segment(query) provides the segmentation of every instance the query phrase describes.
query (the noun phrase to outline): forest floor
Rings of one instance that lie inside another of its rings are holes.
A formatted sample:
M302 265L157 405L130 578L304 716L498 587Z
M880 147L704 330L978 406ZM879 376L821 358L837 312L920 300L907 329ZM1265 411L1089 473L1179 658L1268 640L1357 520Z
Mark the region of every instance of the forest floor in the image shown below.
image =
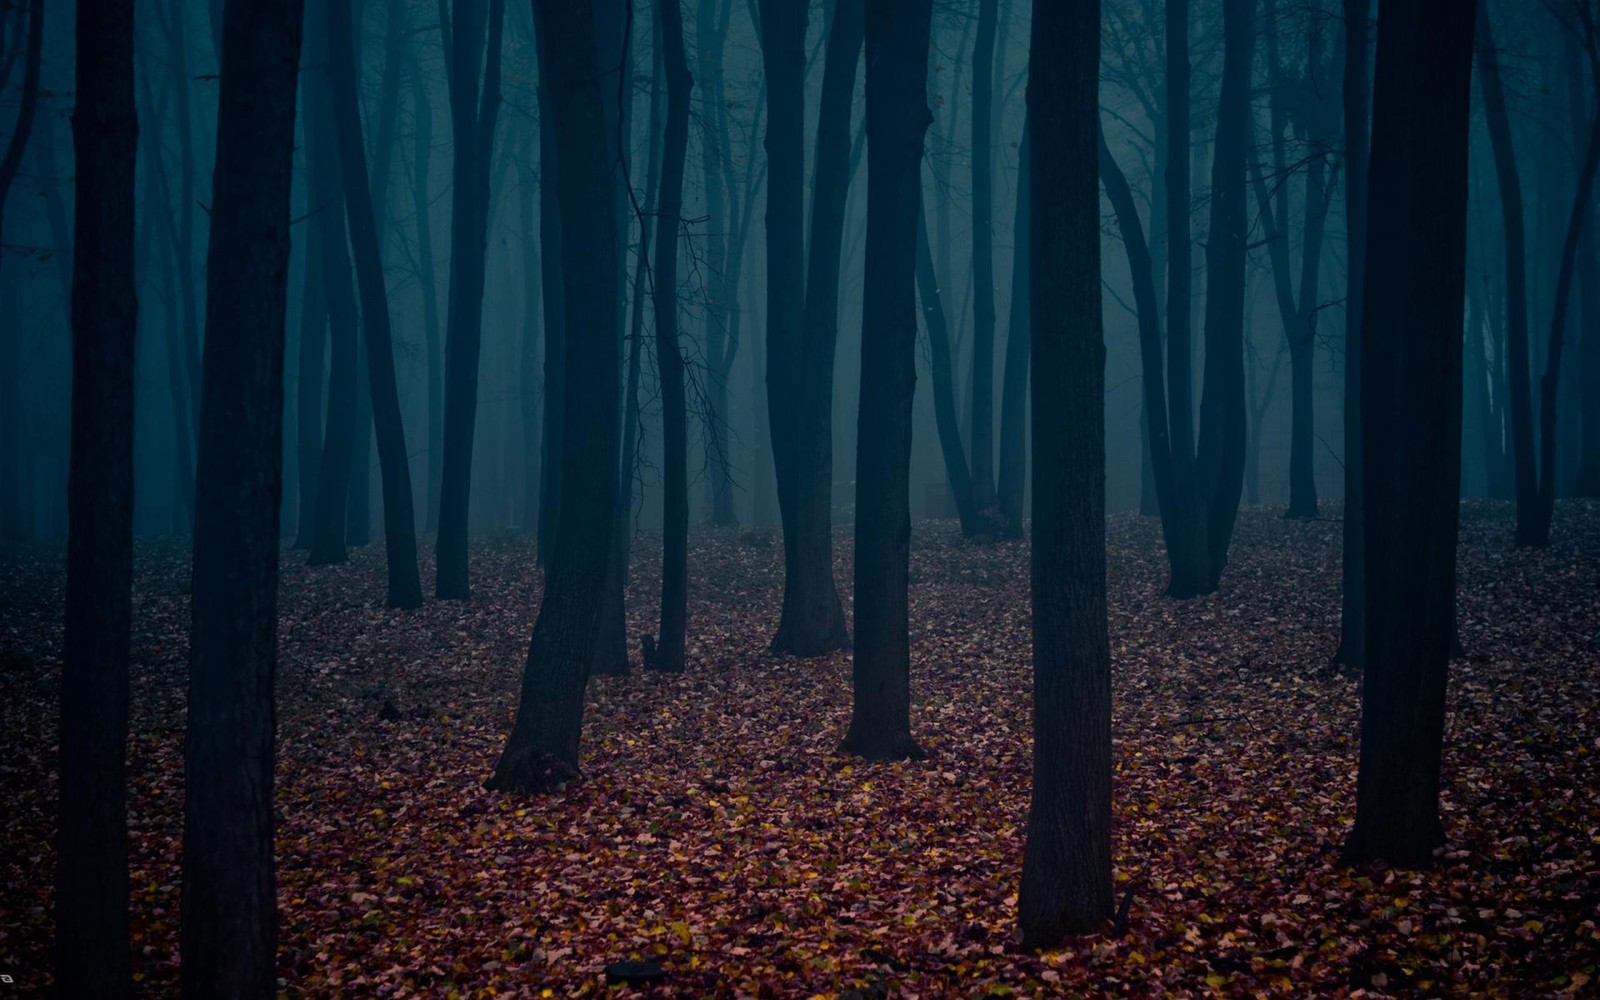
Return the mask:
M1244 511L1221 592L1182 604L1161 596L1166 574L1157 523L1126 514L1108 520L1111 634L1115 680L1115 863L1119 902L1133 893L1125 934L1088 937L1042 955L1018 951L1012 933L1029 789L1030 721L1027 544L965 545L949 523L918 522L912 552L913 725L928 760L868 766L835 753L849 713L849 654L802 662L767 653L781 598L781 548L773 532L696 530L692 542L690 666L685 675L595 679L589 690L582 781L551 797L511 798L482 790L509 727L539 586L529 545L520 539L483 540L474 550L475 599L406 613L383 610L382 549L359 549L348 567L310 571L291 553L283 573L277 782L281 992L290 997L624 996L603 979L607 962L650 958L669 971L659 996L1282 996L1595 996L1600 936L1600 504L1561 503L1549 551L1516 552L1504 504L1463 505L1459 614L1465 657L1452 666L1445 765L1447 845L1431 871L1338 866L1354 803L1360 681L1328 668L1339 619L1339 523L1282 521L1265 508ZM0 549L1 674L0 967L25 992L49 992L62 562L60 551ZM138 546L129 786L135 967L143 996L176 993L188 570L178 545ZM629 597L632 634L653 630L659 540L643 536ZM849 526L839 534L838 578L849 608Z

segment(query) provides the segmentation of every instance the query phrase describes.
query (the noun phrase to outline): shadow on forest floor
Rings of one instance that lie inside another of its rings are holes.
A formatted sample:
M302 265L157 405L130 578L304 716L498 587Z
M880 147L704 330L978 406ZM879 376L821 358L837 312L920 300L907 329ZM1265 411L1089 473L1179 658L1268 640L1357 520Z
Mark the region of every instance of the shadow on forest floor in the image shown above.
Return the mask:
M1018 952L1010 937L1030 778L1027 544L964 545L951 523L919 522L913 539L913 728L931 758L911 765L865 765L834 755L849 714L849 654L794 661L766 653L779 608L782 550L733 529L692 535L689 672L599 679L591 683L582 782L551 798L515 799L482 791L508 727L538 591L530 546L517 539L482 540L473 551L474 601L385 611L381 548L358 550L349 566L313 571L286 552L281 599L279 814L280 971L287 996L627 995L603 981L606 962L647 957L669 970L661 996L920 995L1207 994L1583 995L1600 961L1596 829L1600 797L1600 503L1561 503L1551 550L1515 552L1504 505L1463 505L1460 624L1466 655L1452 667L1445 768L1448 845L1433 871L1342 870L1333 861L1353 812L1359 685L1326 668L1339 626L1337 521L1285 522L1267 508L1245 510L1221 592L1182 604L1161 596L1166 576L1157 523L1125 514L1108 520L1116 753L1116 879L1134 895L1128 932L1037 955ZM0 856L0 967L27 989L48 990L62 572L59 550L0 549L1 778L8 797ZM140 544L136 582L130 788L134 953L143 995L176 992L188 567L175 544ZM652 631L659 567L656 537L640 537L629 599L631 635ZM838 579L849 607L848 531L838 535Z

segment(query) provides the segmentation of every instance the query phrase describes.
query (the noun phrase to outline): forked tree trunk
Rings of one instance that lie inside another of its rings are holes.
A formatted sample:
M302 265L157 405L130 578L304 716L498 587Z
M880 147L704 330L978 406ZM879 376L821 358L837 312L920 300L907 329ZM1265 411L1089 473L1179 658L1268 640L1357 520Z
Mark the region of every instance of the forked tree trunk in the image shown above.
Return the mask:
M1453 634L1460 456L1462 329L1473 16L1454 0L1420 0L1385 8L1378 35L1367 230L1369 240L1362 323L1362 378L1367 632L1355 825L1344 850L1351 863L1380 859L1395 865L1424 865L1444 839L1439 799L1448 658Z
M556 537L529 649L514 726L488 785L491 790L529 792L547 789L577 776L585 688L593 655L608 564L617 486L618 363L615 198L607 157L606 120L598 71L593 7L556 0L535 0L534 11L542 55L539 74L553 114L544 121L563 157L559 184L560 212L566 218L587 220L563 234L561 267L566 303L566 366L560 375L571 389L564 397L560 533Z
M290 203L302 4L290 3L228 3L224 23L213 207L207 265L207 330L196 483L193 607L183 841L182 984L184 997L270 997L277 991L273 784L279 511L282 474L283 367L290 237ZM330 14L342 10L348 26L348 7L336 0Z
M394 363L389 311L373 201L365 159L354 66L350 57L352 28L349 4L334 0L328 4L328 73L332 98L331 111L340 148L339 159L346 195L347 221L362 299L361 317L363 326L369 390L381 468L388 581L387 606L395 608L415 608L423 602L416 555L415 522L408 453L405 442ZM352 503L364 502L363 494L352 495Z
M852 715L843 750L870 759L900 759L922 755L910 730L910 679L908 616L910 520L908 503L917 320L915 279L921 206L921 177L924 137L933 118L927 104L926 81L931 28L931 0L874 0L865 11L866 121L868 140L868 220L863 315L855 541L855 625Z

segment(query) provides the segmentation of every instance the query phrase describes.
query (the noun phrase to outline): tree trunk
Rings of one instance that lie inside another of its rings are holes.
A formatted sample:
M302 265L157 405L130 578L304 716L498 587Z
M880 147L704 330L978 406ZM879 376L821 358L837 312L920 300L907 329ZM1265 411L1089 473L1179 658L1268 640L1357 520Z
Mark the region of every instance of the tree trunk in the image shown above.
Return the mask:
M1365 280L1368 160L1368 19L1371 0L1343 0L1345 35L1343 94L1347 236L1347 297L1345 314L1344 453L1344 509L1342 529L1342 607L1339 645L1332 662L1359 667L1365 659L1365 592L1363 470L1361 415L1362 325Z
M183 866L182 981L184 997L272 997L277 993L275 883L273 843L274 677L276 664L278 524L282 479L283 362L290 246L290 203L302 4L229 3L224 22L213 211L207 262L207 324L197 472ZM342 9L348 31L348 7L336 0L329 13Z
M980 512L995 506L994 430L993 423L995 300L993 265L993 205L994 73L997 0L979 0L973 54L973 82L971 120L972 229L973 339L970 397L970 427L971 473L975 503Z
M489 197L489 168L500 96L501 43L505 0L458 0L445 27L453 143L451 247L450 281L445 348L445 386L442 473L438 535L436 542L436 598L462 600L470 597L467 543L472 464L477 404Z
M1597 251L1597 219L1592 204L1580 233L1577 264L1580 307L1579 369L1577 382L1579 398L1579 460L1574 491L1578 497L1600 497L1600 255ZM1574 70L1570 75L1570 100L1573 135L1581 132L1585 111L1600 118L1600 93L1591 101L1584 101L1581 70ZM1568 45L1575 48L1577 43L1569 39Z
M1001 409L998 497L1002 537L1021 538L1023 531L1024 495L1026 480L1027 408L1031 335L1029 249L1031 204L1030 129L1026 119L1020 143L1014 233L1014 254Z
M346 563L345 541L347 500L357 422L358 355L356 329L357 319L345 218L345 193L340 171L335 126L331 116L331 96L325 73L311 73L305 82L305 107L308 171L317 175L323 200L315 219L324 265L329 324L330 350L326 423L317 475L317 491L308 566ZM340 0L311 0L304 36L305 61L309 67L325 67L329 57L325 4Z
M1444 839L1438 805L1448 659L1453 628L1460 458L1462 327L1473 17L1453 0L1421 0L1385 9L1378 33L1367 228L1370 266L1366 269L1362 326L1362 419L1365 466L1366 648L1356 818L1344 855L1351 863L1381 859L1395 865L1423 865Z
M541 494L536 549L538 563L548 569L550 556L555 549L562 488L563 415L565 410L566 330L566 306L562 269L564 257L558 188L560 181L558 149L554 129L541 127L539 132L541 284L543 295L544 340L544 398L541 452ZM539 77L537 98L541 123L555 120L555 99L542 72ZM543 37L536 44L540 64L550 57Z
M1557 407L1566 320L1572 298L1573 284L1581 233L1587 228L1593 212L1592 196L1596 170L1600 163L1600 108L1598 106L1589 131L1584 158L1579 168L1577 188L1570 213L1559 266L1544 373L1541 382L1539 505L1528 543L1540 547L1548 546L1556 489L1557 465ZM1600 80L1596 80L1597 93L1600 93ZM1600 63L1594 69L1600 74Z
M25 478L22 474L22 454L23 416L21 402L21 337L15 323L7 322L0 331L0 342L6 354L0 358L0 540L17 540L31 535L31 526L24 525L26 506L22 494ZM23 55L23 75L18 112L0 164L0 217L2 221L11 187L19 171L22 156L30 136L39 98L43 40L43 0L31 0L27 14L28 28ZM53 140L47 133L43 138L44 144Z
M734 507L734 485L730 456L728 381L739 342L737 329L730 324L730 303L725 280L731 264L729 258L730 203L736 197L725 180L722 163L728 137L726 100L723 79L729 3L724 0L699 0L696 18L698 76L701 82L702 130L702 185L706 208L705 261L709 285L703 311L709 372L706 378L710 424L705 433L707 488L713 526L735 526L738 520Z
M56 988L64 997L131 997L126 779L131 611L136 290L134 285L136 120L133 59L134 11L128 0L79 0L76 11L76 100L72 117L76 178L72 304L72 401L68 504L67 580L60 716L59 836L56 869ZM33 24L39 24L43 5L33 6Z
M933 387L936 430L947 475L947 480L957 511L964 538L976 538L985 534L985 522L977 505L970 469L962 440L955 396L955 367L947 317L944 311L936 267L928 237L925 211L918 216L916 282L930 348L930 373ZM858 481L860 460L858 455Z
M308 221L303 229L307 234L302 253L304 276L301 291L301 311L297 353L296 385L298 488L296 499L298 510L294 549L305 550L311 547L314 529L320 455L323 444L323 420L324 360L328 344L328 313L323 244L317 233L321 223ZM318 173L306 155L306 176L308 213L314 218L326 210ZM304 144L309 150L312 140L307 114L300 115Z
M564 395L561 518L529 649L514 726L488 785L491 790L529 792L547 789L577 776L584 692L594 651L615 515L618 414L615 199L606 150L606 119L598 74L594 15L591 5L534 0L535 24L541 38L540 86L549 96L552 115L544 125L563 154L558 190L562 217L587 221L563 234L561 268L566 304L566 366L561 376L573 391Z
M1211 208L1206 250L1205 353L1200 435L1196 461L1196 483L1205 515L1208 578L1206 592L1215 591L1225 566L1242 490L1246 429L1243 359L1244 292L1249 222L1245 191L1245 166L1250 134L1250 93L1255 32L1255 0L1224 0L1224 60L1212 162Z
M838 328L840 270L846 203L850 185L851 109L864 32L863 0L842 0L836 5L829 28L816 141L815 182L803 322L802 369L797 390L795 494L791 520L797 534L791 550L798 565L785 592L785 613L774 647L803 656L820 655L847 646L849 639L833 575L832 514L833 456L833 387Z
M768 167L767 226L766 380L768 425L784 539L785 567L784 597L779 626L772 643L773 651L814 656L840 647L844 640L842 614L833 614L837 598L831 575L831 543L826 519L821 520L822 537L815 537L819 518L801 519L799 508L800 479L820 474L815 467L802 471L805 416L824 404L813 395L832 391L810 380L806 365L805 238L803 216L805 49L809 5L779 0L759 0L760 32L767 99L766 151ZM814 499L815 483L807 488Z
M1532 405L1523 198L1496 48L1484 0L1476 0L1476 26L1475 45L1485 117L1499 186L1505 242L1506 316L1509 394L1517 512L1516 545L1536 545L1539 494Z
M683 671L687 605L688 478L685 368L678 335L678 245L682 212L690 98L693 85L685 51L680 0L660 0L656 13L661 20L664 68L668 96L663 151L659 225L656 231L654 290L655 346L662 402L663 446L663 557L660 624L654 656L647 659L647 668L675 673Z
M350 58L352 29L349 5L343 0L328 3L329 57L327 67L344 185L348 227L359 281L368 380L381 467L388 583L387 606L394 608L420 607L423 599L416 555L415 523L408 454L405 442L394 363L389 311L373 201L365 159L354 66ZM358 493L351 500L360 504L365 498Z
M1033 430L1035 461L1032 572L1034 695L1034 774L1018 907L1021 936L1026 947L1055 947L1065 935L1098 931L1112 914L1112 808L1111 673L1107 622L1104 499L1104 346L1101 322L1099 202L1096 165L1100 20L1099 2L1036 5L1030 56L1030 114L1038 130L1033 139L1034 174L1053 181L1033 192L1032 262Z
M855 626L852 716L842 750L873 760L914 758L922 755L910 731L908 604L910 524L908 503L917 320L915 279L921 218L921 177L924 137L933 118L927 104L926 83L931 27L931 0L884 0L868 5L865 12L866 122L868 141L868 221L863 312L855 538Z

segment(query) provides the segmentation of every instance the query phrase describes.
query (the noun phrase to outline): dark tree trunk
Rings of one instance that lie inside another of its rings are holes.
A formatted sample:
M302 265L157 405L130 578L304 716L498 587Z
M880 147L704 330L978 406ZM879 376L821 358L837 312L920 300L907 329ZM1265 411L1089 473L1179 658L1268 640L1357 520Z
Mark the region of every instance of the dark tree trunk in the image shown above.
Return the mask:
M1468 144L1473 16L1454 0L1420 0L1384 8L1378 34L1367 229L1369 240L1362 324L1362 377L1367 631L1356 818L1344 855L1352 863L1379 859L1398 865L1423 865L1444 839L1438 806L1448 660L1453 629L1460 458L1461 380Z
M1358 666L1365 660L1365 592L1363 470L1361 415L1362 323L1365 278L1368 160L1368 18L1371 0L1343 0L1345 35L1343 94L1347 236L1347 297L1345 314L1344 411L1344 504L1342 540L1342 608L1339 646L1332 659L1335 663Z
M451 257L445 352L445 386L442 475L436 557L436 598L464 600L470 596L467 543L473 447L477 404L489 197L489 169L500 97L501 46L505 0L458 0L444 23L453 139Z
M1196 463L1196 484L1204 509L1208 575L1204 593L1215 591L1225 566L1242 490L1246 437L1243 342L1245 273L1249 228L1245 170L1250 133L1250 97L1255 29L1255 0L1224 0L1224 60L1212 162L1211 209L1206 249L1205 344L1200 434Z
M374 431L374 418L367 345L365 336L357 336L355 422L346 505L345 543L353 548L369 544L371 525L371 454ZM361 269L358 264L355 268L358 297ZM346 209L348 214L350 192L346 191ZM365 322L358 309L358 322Z
M1021 538L1023 531L1024 494L1026 481L1026 433L1031 331L1029 251L1031 202L1030 127L1025 121L1019 152L1014 233L1014 253L1004 373L1002 387L998 496L1002 537Z
M654 656L647 658L647 668L680 673L684 668L688 573L687 560L688 508L687 421L684 363L678 336L678 244L681 221L692 80L685 51L680 0L660 0L655 12L661 21L664 69L668 97L663 152L659 225L656 231L654 290L655 347L662 402L663 450L663 560L660 622Z
M933 118L927 104L926 81L931 28L931 0L875 0L865 11L866 121L868 140L868 219L863 314L855 537L855 626L852 717L842 750L871 760L920 757L910 726L908 607L910 520L908 503L917 320L915 277L921 215L921 177L924 137Z
M331 116L331 97L325 72L311 72L303 84L308 173L317 177L314 188L322 197L313 220L321 244L329 327L329 365L326 420L316 478L317 490L307 565L315 566L345 563L346 512L357 422L358 357L356 327L357 319L345 218L344 187L340 173L335 126ZM309 0L304 35L304 60L308 66L325 69L329 56L325 5L331 0Z
M535 23L541 38L541 87L549 93L552 116L544 121L563 154L559 190L561 215L586 222L563 233L561 269L567 306L565 368L560 375L572 390L564 396L561 506L563 512L529 649L514 727L488 786L491 790L528 792L549 788L577 776L584 692L593 655L608 564L617 486L618 355L615 199L606 147L606 118L598 73L594 15L591 6L554 0L534 0Z
M1558 398L1566 321L1570 307L1580 238L1593 213L1593 193L1596 170L1600 163L1600 107L1598 105L1587 136L1584 159L1579 167L1577 188L1569 217L1559 265L1546 359L1546 368L1541 381L1539 504L1528 543L1539 547L1548 546L1554 506L1557 474ZM1600 62L1593 67L1597 75L1597 93L1600 93Z
M1600 497L1600 255L1597 251L1597 225L1595 207L1591 204L1579 237L1577 272L1580 306L1579 327L1580 331L1578 380L1580 457L1574 490L1577 496ZM1581 132L1585 110L1600 118L1600 91L1589 101L1584 100L1581 72L1574 71L1570 80L1570 101L1573 135ZM1597 72L1591 61L1591 74ZM1595 86L1600 87L1600 82L1591 81Z
M305 550L311 547L314 529L319 465L323 439L324 356L328 345L328 313L323 246L317 235L319 223L308 221L303 228L307 233L302 254L304 268L301 295L301 313L297 352L296 392L298 487L296 498L298 510L294 549ZM312 169L310 155L306 156L307 212L314 216L326 210L318 173ZM300 119L306 147L311 144L307 115L301 114Z
M134 279L136 119L133 58L134 10L128 0L78 0L76 15L76 99L72 116L76 178L72 304L72 402L69 476L66 615L61 679L59 833L56 869L56 987L62 996L115 998L131 996L126 789L132 556L135 335L137 308ZM36 24L43 7L32 8Z
M536 546L538 564L547 568L556 544L556 533L562 490L563 415L565 410L566 330L566 305L562 269L564 259L558 186L560 181L558 148L554 129L540 127L539 134L541 283L543 295L544 341L544 399L541 456L541 496ZM555 97L541 71L537 93L540 122L553 122ZM541 65L549 57L543 37L536 44Z
M0 344L6 353L0 359L0 540L17 540L31 534L31 526L25 524L24 484L21 439L24 432L21 402L21 333L8 321L0 331ZM0 164L0 221L3 219L10 189L19 171L22 157L30 136L39 98L43 40L43 0L31 0L27 14L28 27L23 54L23 74L18 112ZM53 138L46 133L41 142L48 144Z
M190 90L193 78L188 64L189 49L185 0L169 0L165 26L174 89L179 147L179 184L176 206L178 215L176 249L179 258L178 277L180 287L185 369L188 380L188 397L193 403L191 412L197 422L201 387L197 273L193 211L199 196L195 181L195 155ZM191 489L193 479L186 471L182 478ZM192 499L185 498L184 506L192 511ZM196 426L188 429L191 434L198 432Z
M850 183L851 109L864 32L863 0L843 0L835 5L827 43L816 142L815 182L805 297L801 373L797 391L795 493L791 519L796 537L790 550L798 565L785 592L785 632L781 629L774 646L800 655L820 655L848 645L848 633L834 580L831 513L833 470L833 386L838 327L840 265L846 204Z
M727 136L726 97L723 84L727 26L731 5L727 0L699 0L695 21L697 38L696 53L701 91L702 118L701 141L702 187L708 220L704 237L704 264L710 284L703 308L708 373L705 388L710 414L705 435L705 464L712 525L733 526L739 522L734 507L734 483L730 455L728 382L739 344L738 330L730 324L731 304L724 289L731 262L729 258L730 205L736 197L721 167Z
M538 390L542 299L539 282L540 256L534 219L537 194L537 175L533 167L532 140L524 148L518 186L518 230L521 251L522 319L519 359L519 409L523 460L519 523L523 532L536 538L539 509L540 394Z
M333 0L328 4L329 78L341 169L344 183L348 226L361 294L361 311L372 413L381 467L388 583L387 606L395 608L420 607L423 599L416 555L415 522L408 453L405 442L394 363L389 311L372 193L365 160L354 65L350 59L352 29L349 5L341 0ZM364 503L363 494L353 494L352 503Z
M277 994L275 883L273 843L274 677L276 664L278 524L282 479L283 366L290 242L290 202L302 3L233 3L226 5L207 277L207 330L197 469L183 869L182 984L184 997L273 997ZM331 10L349 10L337 0Z
M997 0L978 0L973 55L973 82L971 120L971 172L973 314L973 347L970 394L970 426L971 474L975 504L981 512L995 506L995 489L993 403L995 314L993 260L993 211L994 63L997 20Z
M838 648L845 640L842 614L836 616L837 598L832 579L831 536L814 537L818 519L802 520L798 509L799 481L802 475L803 409L819 405L810 395L832 390L810 382L805 373L805 255L803 222L805 45L809 5L781 0L760 0L760 30L767 97L766 153L768 166L767 233L766 373L767 411L785 552L785 588L780 623L772 644L773 651L812 656Z
M1537 545L1539 492L1531 384L1523 198L1496 47L1484 0L1476 0L1476 24L1475 47L1485 116L1499 186L1505 244L1506 319L1510 416L1517 520L1515 540L1518 546Z
M941 292L928 235L925 212L919 212L916 256L916 283L928 339L936 428L947 477L964 538L977 538L985 535L987 525L977 504L969 465L960 432L960 421L955 398L955 378L948 319L943 308ZM858 481L860 460L858 455Z
M1031 194L1035 220L1028 245L1033 267L1032 301L1034 485L1032 571L1034 697L1034 775L1018 907L1023 944L1032 947L1054 947L1065 935L1099 930L1112 914L1112 806L1111 675L1107 621L1104 498L1104 347L1101 323L1099 200L1096 164L1100 20L1098 1L1079 4L1036 4L1030 58L1029 96L1035 176L1052 179Z
M443 464L443 372L434 253L431 231L431 203L429 189L433 135L433 116L420 66L414 65L412 90L415 121L414 150L413 209L416 219L418 278L421 290L426 361L428 465L426 531L436 533Z

